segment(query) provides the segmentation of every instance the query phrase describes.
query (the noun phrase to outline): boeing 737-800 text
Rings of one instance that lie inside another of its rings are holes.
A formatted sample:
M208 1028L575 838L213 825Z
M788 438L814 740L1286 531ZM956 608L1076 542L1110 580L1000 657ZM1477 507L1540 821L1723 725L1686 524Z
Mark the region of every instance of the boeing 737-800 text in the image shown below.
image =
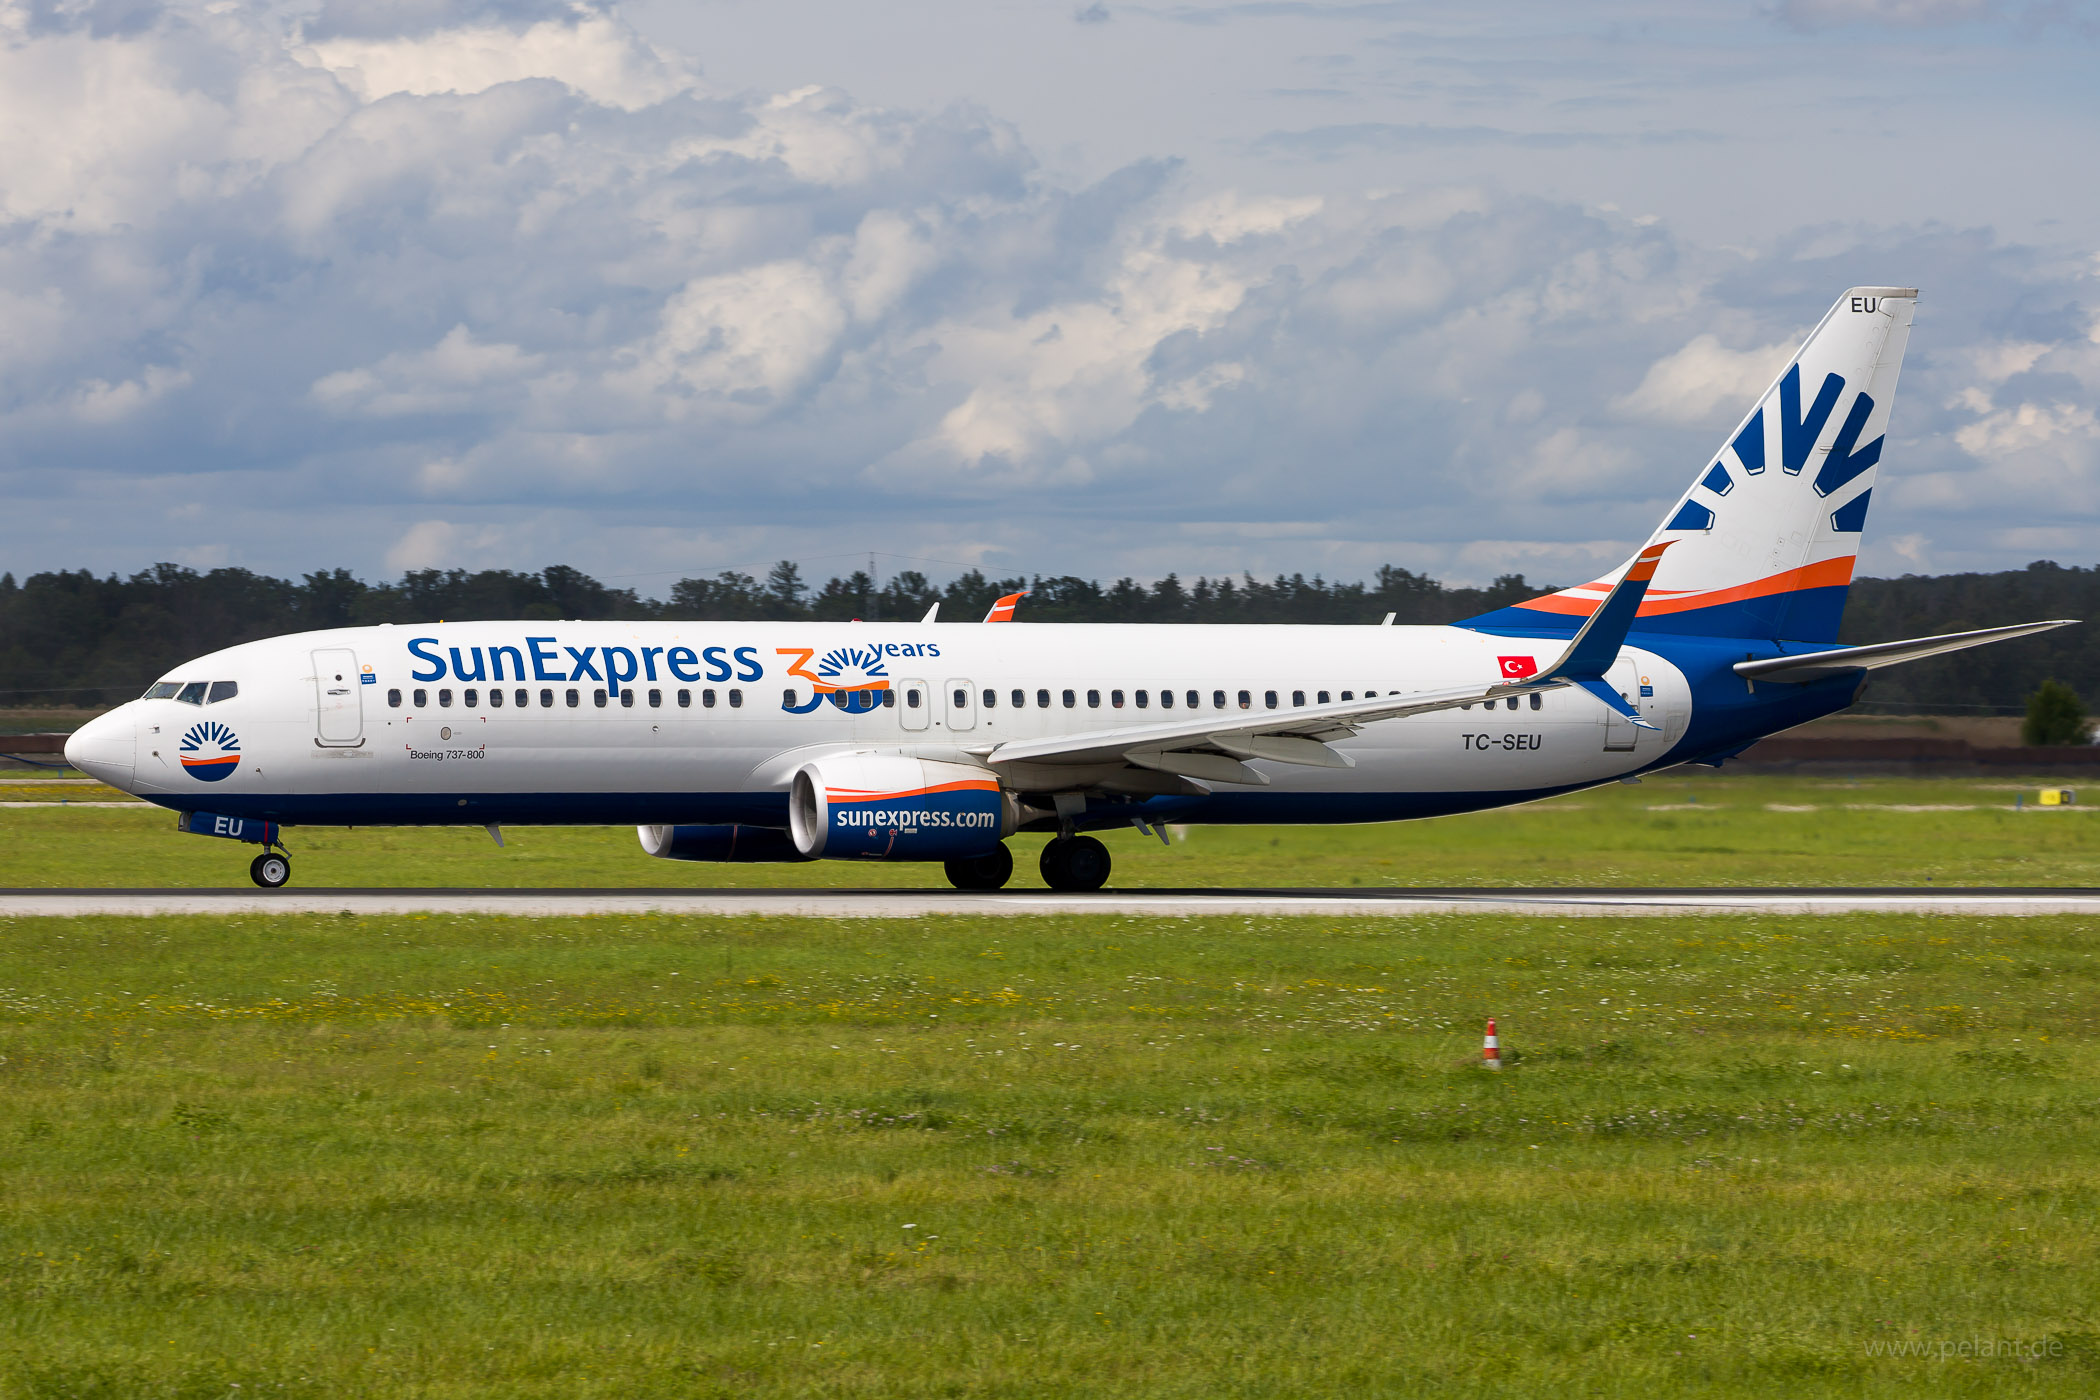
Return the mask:
M939 861L962 888L999 888L1013 868L1004 840L1018 830L1052 832L1040 869L1055 889L1098 889L1110 873L1106 848L1087 831L1158 824L1388 822L1521 803L1684 762L1718 763L1764 736L1849 706L1874 668L2062 625L2042 622L1865 647L1836 646L1916 302L1914 289L1854 288L1841 297L1632 558L1605 578L1450 626L1269 626L487 622L340 629L256 641L197 658L74 734L65 751L73 766L178 813L183 830L260 844L251 876L272 887L289 878L282 831L298 825L635 824L647 853L675 859L752 862L833 859Z

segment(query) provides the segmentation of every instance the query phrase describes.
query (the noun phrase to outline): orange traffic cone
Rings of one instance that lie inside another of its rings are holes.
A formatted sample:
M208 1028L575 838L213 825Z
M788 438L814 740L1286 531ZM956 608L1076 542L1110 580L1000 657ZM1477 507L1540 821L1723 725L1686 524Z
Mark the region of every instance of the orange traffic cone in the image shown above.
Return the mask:
M1490 1070L1499 1070L1501 1066L1498 1037L1495 1021L1491 1017L1487 1022L1482 1055L1483 1066Z

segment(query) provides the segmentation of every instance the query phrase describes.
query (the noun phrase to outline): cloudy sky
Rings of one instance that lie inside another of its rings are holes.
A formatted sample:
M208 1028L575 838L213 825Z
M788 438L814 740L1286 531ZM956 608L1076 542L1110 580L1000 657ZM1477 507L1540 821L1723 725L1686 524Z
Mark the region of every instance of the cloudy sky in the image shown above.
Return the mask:
M1850 284L1924 288L1865 556L1874 573L2100 562L2100 82L2100 0L1516 0L1476 7L1380 0L1154 4L1061 0L645 0L628 6L460 0L284 4L0 1L0 568L130 570L161 560L277 571L571 565L657 593L679 576L796 558L819 577L880 554L884 571L1123 574L1307 571L1354 579L1389 561L1467 583L1512 570L1563 583L1596 575L1644 536L1801 335Z

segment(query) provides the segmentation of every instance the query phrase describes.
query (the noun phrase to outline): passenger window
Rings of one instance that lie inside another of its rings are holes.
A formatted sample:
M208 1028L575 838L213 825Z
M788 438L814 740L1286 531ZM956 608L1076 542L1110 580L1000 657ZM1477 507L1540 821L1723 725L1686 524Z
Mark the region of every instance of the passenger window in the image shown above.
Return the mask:
M1317 693L1317 704L1324 705L1331 703L1330 698L1330 691L1322 690Z
M1349 690L1343 690L1340 697L1343 702L1348 702L1354 699L1354 692Z
M238 692L238 683L230 681L212 682L207 703L216 703L237 697Z
M953 691L951 698L952 707L958 710L967 708L969 700L967 689L958 688Z
M1174 693L1170 690L1163 689L1160 693L1160 704L1163 709L1171 709L1174 705Z
M177 683L169 682L158 682L150 686L142 698L147 699L173 698L180 688Z
M1213 707L1221 710L1227 707L1226 691L1216 689L1213 693Z
M441 688L438 692L438 704L444 708L449 708L453 705L454 693L448 688Z
M468 689L463 692L462 701L465 708L477 708L479 704L479 692L474 689Z
M1264 702L1265 708L1270 709L1278 708L1279 700L1277 691L1267 689L1264 693ZM1244 701L1241 708L1246 708Z
M568 708L578 708L580 704L580 690L576 688L570 688L565 691L565 703Z
M1071 689L1064 689L1061 696L1063 707L1069 709L1076 707L1076 692Z
M884 708L896 708L897 694L894 690L887 690L882 693L881 703Z
M715 708L717 701L717 693L711 688L702 690L702 700L703 708Z
M660 689L650 689L648 693L648 703L650 708L662 708L663 694Z
M741 688L733 688L728 691L728 700L730 708L740 708L743 704L744 696Z
M1049 708L1051 704L1050 692L1046 689L1037 689L1037 704L1039 708Z
M984 708L995 708L997 703L997 691L987 687L983 692L982 700Z
M504 694L500 689L492 688L489 693L489 702L492 708L501 708L504 704Z
M691 708L691 690L681 688L676 693L676 702L679 708Z
M1200 696L1198 691L1191 690L1186 693L1185 699L1187 708L1194 709L1200 708ZM1219 703L1222 707L1222 698Z
M1301 690L1294 690L1292 693L1292 706L1297 707L1305 706L1305 692Z
M1026 702L1026 691L1019 689L1013 689L1010 694L1010 703L1015 709L1025 708Z
M1516 695L1506 697L1505 708L1512 711L1516 710L1520 704Z
M554 704L554 691L550 688L542 688L539 694L540 704L544 708L551 708Z
M397 688L387 690L387 705L392 708L400 708L402 703L402 692Z
M794 688L790 687L783 690L783 707L787 709L793 709L797 702L796 692Z
M620 701L623 708L633 708L635 701L635 693L632 689L621 691Z
M1123 708L1125 704L1125 693L1118 688L1110 692L1110 702L1112 708Z
M175 697L179 702L202 706L208 688L208 683L200 681L184 684Z
M419 709L428 707L428 694L427 690L419 688L412 692L411 699L412 707Z
M1542 709L1542 697L1540 693L1536 692L1532 692L1529 696L1529 705L1532 710L1536 711Z
M529 692L523 688L515 690L513 698L516 706L520 708L529 707Z
M604 708L607 704L607 692L602 688L593 688L593 702L595 707Z
M1141 689L1134 692L1133 698L1137 708L1148 708L1149 696L1146 690Z
M1238 692L1238 708L1245 710L1251 709L1251 693L1245 689Z
M906 690L906 708L918 709L920 705L921 697L919 690L915 687Z
M1100 691L1090 688L1087 692L1087 703L1089 708L1099 708L1101 704Z

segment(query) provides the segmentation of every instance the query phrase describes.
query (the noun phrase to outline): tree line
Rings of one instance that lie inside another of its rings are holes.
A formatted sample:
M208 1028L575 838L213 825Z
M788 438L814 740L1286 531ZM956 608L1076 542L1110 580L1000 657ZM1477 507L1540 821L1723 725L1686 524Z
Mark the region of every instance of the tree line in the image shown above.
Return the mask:
M993 579L974 569L941 586L909 569L878 582L863 570L811 585L794 562L782 561L763 578L736 571L679 580L658 600L572 570L413 570L394 582L367 583L341 568L285 580L234 567L200 571L165 563L125 577L81 570L0 576L0 706L107 705L135 696L147 683L190 657L238 643L294 631L349 626L479 620L918 620L937 602L946 622L975 622L1003 594L1030 590L1016 617L1022 623L1374 624L1391 612L1401 624L1451 623L1552 590L1510 573L1484 588L1453 587L1403 568L1382 566L1371 581L1337 582L1303 574L1183 579L1174 573L1147 586L1127 577L1108 585L1074 576ZM2015 572L1856 580L1845 618L1843 641L1860 643L2050 617L2100 615L2100 570L2038 562ZM2018 706L2043 679L2056 677L2084 694L2100 693L2100 630L2080 627L1881 672L1870 697L1927 710Z

